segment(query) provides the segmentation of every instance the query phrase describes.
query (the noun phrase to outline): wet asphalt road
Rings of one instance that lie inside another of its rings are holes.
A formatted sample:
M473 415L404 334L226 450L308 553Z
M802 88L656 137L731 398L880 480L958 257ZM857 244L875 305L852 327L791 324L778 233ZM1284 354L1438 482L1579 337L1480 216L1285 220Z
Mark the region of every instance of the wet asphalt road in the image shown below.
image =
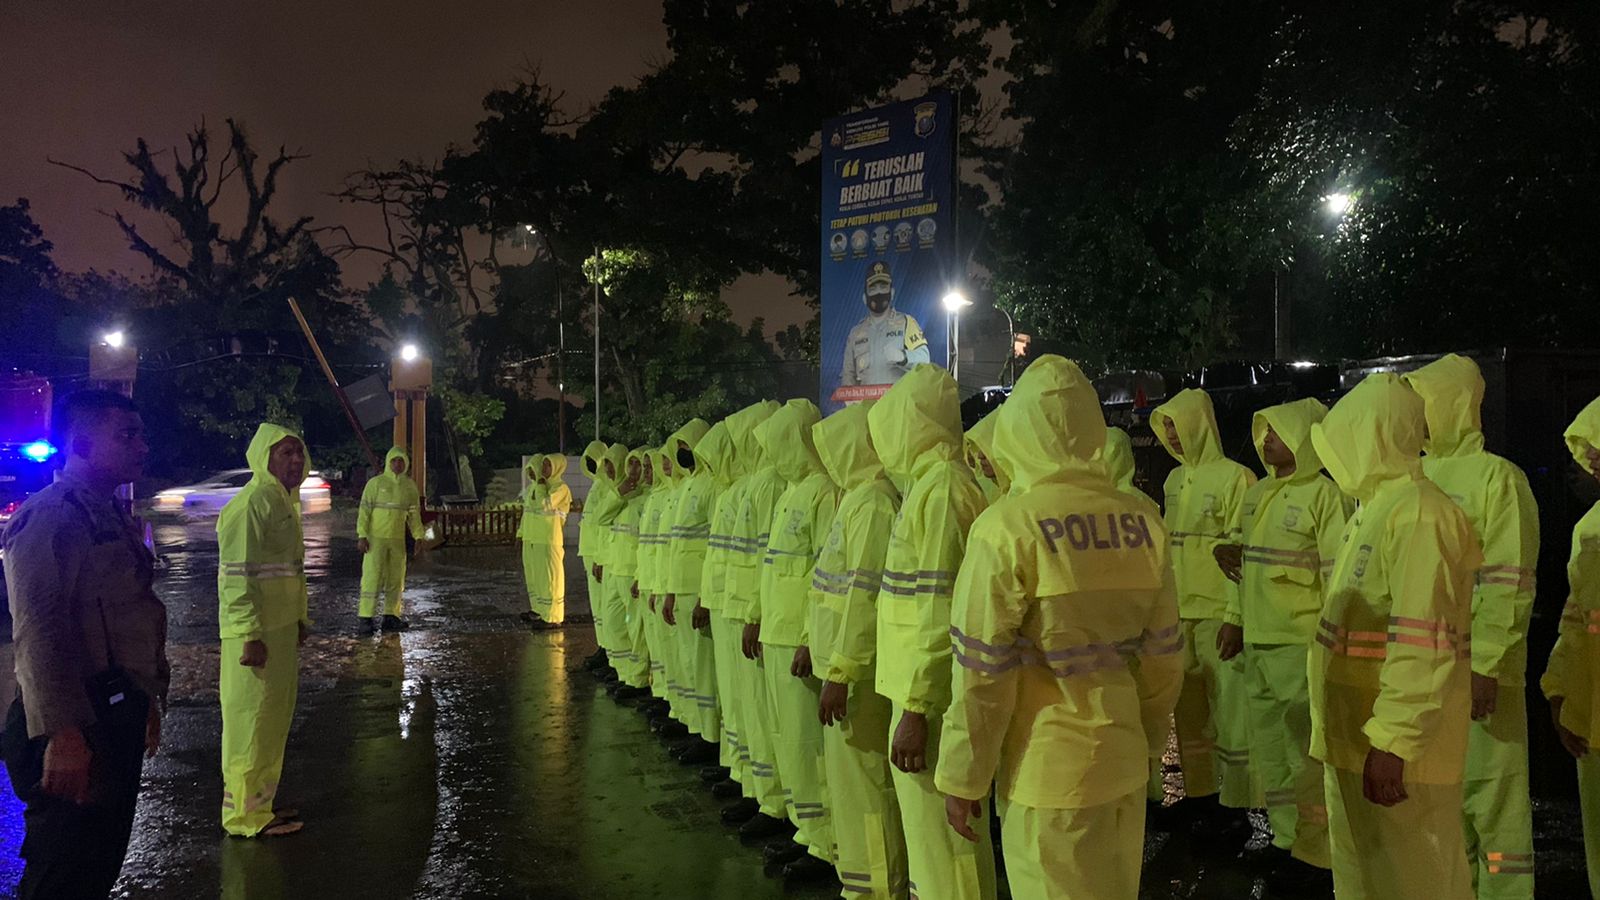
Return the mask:
M303 655L301 692L279 803L297 805L308 825L302 835L251 842L224 838L217 825L220 799L214 536L210 522L159 524L154 536L170 565L158 587L169 608L174 682L163 753L148 765L134 841L117 892L124 897L328 898L365 897L711 898L826 897L837 891L789 889L763 873L758 848L745 846L717 820L718 807L691 769L672 763L637 711L612 702L580 665L594 647L581 571L569 555L569 617L578 621L558 633L529 634L514 619L527 606L514 548L442 549L412 566L406 601L414 629L401 635L357 637L354 611L360 568L349 514L339 512L308 516L306 530L312 615L318 626ZM1240 859L1201 851L1186 837L1150 835L1142 899L1266 897L1260 878ZM1538 805L1539 897L1576 898L1586 895L1576 803ZM0 789L0 895L10 895L20 874L21 811L8 786Z

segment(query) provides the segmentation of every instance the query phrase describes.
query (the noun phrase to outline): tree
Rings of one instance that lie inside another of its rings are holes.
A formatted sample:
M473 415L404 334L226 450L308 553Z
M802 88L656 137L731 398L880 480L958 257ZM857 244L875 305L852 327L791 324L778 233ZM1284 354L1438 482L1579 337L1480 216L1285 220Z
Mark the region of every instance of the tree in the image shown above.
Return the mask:
M370 359L366 324L345 296L337 262L320 247L305 216L283 225L270 213L283 170L300 156L281 149L268 161L258 154L242 125L228 119L226 149L217 157L211 132L203 123L190 132L183 150L156 152L142 139L123 157L130 173L123 179L100 176L79 165L56 163L119 191L123 200L153 215L172 239L150 240L141 224L121 211L108 213L134 249L152 263L155 274L148 283L119 293L101 292L102 314L129 320L144 357L135 396L147 407L164 411L148 422L156 471L236 465L258 422L272 420L303 426L313 447L343 444L350 436L329 390L323 389L287 308L286 299L295 297L332 357L351 361Z
M14 205L0 207L0 308L6 311L7 326L0 342L0 357L7 357L24 367L34 367L33 355L54 345L57 313L51 286L60 273L50 255L53 247L31 215L29 201L20 197Z

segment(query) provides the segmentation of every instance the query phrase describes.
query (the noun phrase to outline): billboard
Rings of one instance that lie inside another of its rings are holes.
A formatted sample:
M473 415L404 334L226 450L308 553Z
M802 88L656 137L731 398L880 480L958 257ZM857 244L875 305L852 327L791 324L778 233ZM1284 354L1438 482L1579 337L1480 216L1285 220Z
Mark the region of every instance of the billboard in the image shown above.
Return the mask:
M942 92L829 120L823 127L821 206L821 406L825 414L851 402L876 398L916 363L931 362L948 366L947 318L940 300L965 274L957 246L955 206L956 154L954 102L951 94Z

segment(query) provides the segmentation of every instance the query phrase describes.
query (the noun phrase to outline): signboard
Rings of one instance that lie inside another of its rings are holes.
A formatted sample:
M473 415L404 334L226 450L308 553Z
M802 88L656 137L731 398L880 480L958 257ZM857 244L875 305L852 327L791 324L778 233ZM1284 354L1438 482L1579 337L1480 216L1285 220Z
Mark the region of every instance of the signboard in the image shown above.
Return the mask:
M942 92L830 120L823 127L821 227L821 324L822 362L820 404L825 414L851 402L876 398L920 361L948 365L947 317L940 301L946 292L961 282L964 271L957 245L955 204L956 156L954 103L951 94Z

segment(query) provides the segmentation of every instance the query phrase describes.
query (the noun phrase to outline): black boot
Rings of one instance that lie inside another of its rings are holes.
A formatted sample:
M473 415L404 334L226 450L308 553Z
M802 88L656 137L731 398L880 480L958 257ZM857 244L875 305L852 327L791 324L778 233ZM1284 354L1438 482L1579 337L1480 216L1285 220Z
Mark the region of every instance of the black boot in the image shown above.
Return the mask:
M782 867L806 855L807 851L805 847L791 839L787 838L767 844L763 849L762 854L764 865Z
M759 814L759 804L755 799L745 798L724 808L721 813L723 823L732 826L741 826L750 822Z
M782 876L786 882L814 883L836 878L835 870L832 865L808 853L783 867Z
M675 759L680 763L686 765L703 765L716 761L720 755L717 745L695 738L673 753Z
M688 727L666 715L651 720L650 727L656 734L664 740L679 740L689 735Z
M390 615L384 615L382 622L382 627L385 632L394 632L403 631L409 629L410 625L408 621L398 616Z
M648 688L630 686L618 680L614 689L608 688L610 695L619 702L625 702L639 699L648 695Z
M714 798L720 800L729 800L736 799L742 796L742 786L737 782L730 779L711 785L711 793Z
M609 660L605 650L598 650L585 660L583 664L585 668L596 671L609 668Z
M1253 835L1254 829L1246 810L1229 808L1217 804L1213 809L1192 824L1190 830L1191 837L1199 843L1220 851L1232 853L1243 849Z
M717 765L711 765L705 767L700 770L699 775L702 781L708 784L712 784L730 779L730 773L727 768Z
M1290 857L1282 863L1267 876L1266 883L1269 897L1300 900L1319 900L1333 895L1333 884L1331 872Z
M779 819L758 812L741 826L739 830L740 838L748 840L763 840L793 834L795 829L786 819Z
M376 620L373 618L364 617L359 620L358 631L361 635L372 635L378 631Z

